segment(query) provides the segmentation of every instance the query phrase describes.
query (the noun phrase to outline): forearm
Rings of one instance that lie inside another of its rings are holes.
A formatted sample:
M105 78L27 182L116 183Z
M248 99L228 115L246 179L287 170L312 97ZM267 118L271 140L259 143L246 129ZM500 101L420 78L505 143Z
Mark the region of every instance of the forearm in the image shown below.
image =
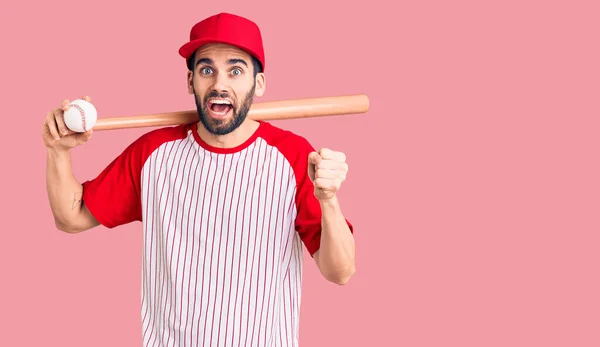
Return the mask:
M47 149L47 156L46 181L50 206L53 213L56 225L60 230L67 231L75 231L82 212L82 197L83 189L82 185L75 177L72 170L70 153L67 151L57 151L53 149Z
M337 198L321 202L322 218L322 227L320 247L318 258L319 267L323 275L330 281L340 284L345 284L355 272L355 247L354 238L344 217Z

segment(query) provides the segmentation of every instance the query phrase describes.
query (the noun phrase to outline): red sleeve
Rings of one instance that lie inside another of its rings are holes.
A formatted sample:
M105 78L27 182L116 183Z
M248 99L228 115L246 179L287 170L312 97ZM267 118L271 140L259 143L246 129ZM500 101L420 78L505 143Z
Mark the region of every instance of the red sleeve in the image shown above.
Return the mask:
M141 137L130 145L117 157L95 178L83 183L83 202L98 221L106 227L112 228L135 221L142 221L140 187L141 169L146 156L142 155L146 151L142 140L146 137Z
M296 197L296 201L297 215L295 223L295 227L311 256L320 248L321 229L322 215L320 203L314 194L314 186L308 174L308 156L314 149L306 139L298 136L292 136L293 141L286 141L286 154L292 165L295 174L297 186ZM352 224L346 220L351 232L354 232Z

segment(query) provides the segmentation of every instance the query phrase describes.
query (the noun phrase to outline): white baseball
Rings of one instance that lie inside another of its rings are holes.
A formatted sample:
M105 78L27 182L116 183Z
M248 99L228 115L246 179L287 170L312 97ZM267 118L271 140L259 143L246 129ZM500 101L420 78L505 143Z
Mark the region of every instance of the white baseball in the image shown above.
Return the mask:
M80 133L85 132L91 129L95 126L97 118L97 112L95 107L88 101L81 99L76 99L71 102L67 111L64 112L64 120L67 127L72 131Z

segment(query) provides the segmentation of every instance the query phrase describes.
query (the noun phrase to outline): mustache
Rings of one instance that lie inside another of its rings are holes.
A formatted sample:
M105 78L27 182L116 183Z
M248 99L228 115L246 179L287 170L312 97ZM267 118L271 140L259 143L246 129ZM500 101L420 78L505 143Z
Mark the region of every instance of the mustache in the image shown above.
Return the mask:
M229 99L233 101L235 101L235 98L231 97L230 98L230 94L226 92L221 92L221 93L214 91L212 91L206 95L205 98L205 103L208 99L213 98L224 98Z

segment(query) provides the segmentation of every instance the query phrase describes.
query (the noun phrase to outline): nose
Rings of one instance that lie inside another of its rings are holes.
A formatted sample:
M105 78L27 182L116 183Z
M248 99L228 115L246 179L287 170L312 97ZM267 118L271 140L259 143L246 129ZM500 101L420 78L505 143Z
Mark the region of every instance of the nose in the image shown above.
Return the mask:
M226 73L218 72L219 73L215 73L214 81L213 90L218 93L227 92L228 88L228 84L229 82Z

